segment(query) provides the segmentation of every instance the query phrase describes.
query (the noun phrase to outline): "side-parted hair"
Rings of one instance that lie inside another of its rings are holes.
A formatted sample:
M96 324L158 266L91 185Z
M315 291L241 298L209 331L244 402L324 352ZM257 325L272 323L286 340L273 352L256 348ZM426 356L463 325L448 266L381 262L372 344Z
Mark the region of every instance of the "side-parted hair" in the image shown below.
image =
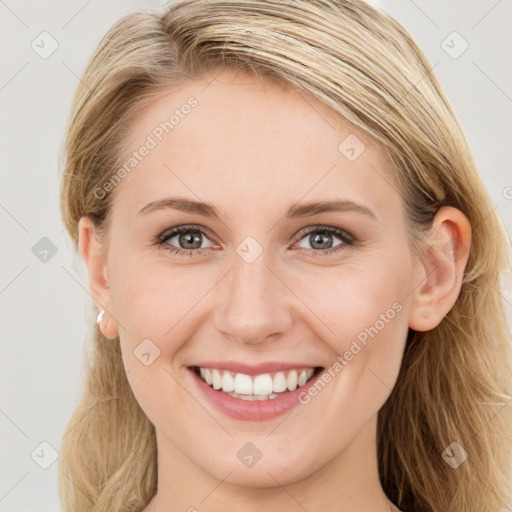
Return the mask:
M396 386L378 414L378 459L381 482L388 497L403 510L438 512L497 512L511 502L512 468L511 345L502 296L500 276L509 273L508 237L481 180L462 128L428 60L410 35L390 14L361 0L179 0L168 5L164 11L144 10L124 16L105 34L86 67L74 97L65 141L61 190L61 210L66 227L77 249L79 219L86 214L94 220L98 232L106 237L112 194L97 195L122 164L120 158L132 117L160 94L218 67L251 72L262 79L274 80L310 95L368 134L390 156L407 217L408 235L415 254L422 255L435 212L445 204L464 212L472 225L472 242L461 290L454 306L437 327L424 333L410 330ZM125 374L118 340L106 342L95 322L91 321L92 351L86 359L86 376L80 402L66 428L59 461L59 490L64 511L140 512L157 491L157 451L155 430L134 397ZM441 453L455 441L468 453L468 458L456 469L446 462Z

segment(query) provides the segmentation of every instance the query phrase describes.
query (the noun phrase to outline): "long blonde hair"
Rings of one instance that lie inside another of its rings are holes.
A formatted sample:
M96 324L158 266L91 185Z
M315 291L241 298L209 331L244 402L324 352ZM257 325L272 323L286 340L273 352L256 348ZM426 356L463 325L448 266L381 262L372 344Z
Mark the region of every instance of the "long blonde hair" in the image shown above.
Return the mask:
M391 156L407 216L410 239L417 248L439 207L453 205L465 214L472 225L472 244L459 298L439 326L425 333L410 330L397 384L378 415L378 461L382 487L390 499L403 510L442 512L498 512L510 499L512 472L512 426L509 402L512 366L510 337L500 292L500 273L510 270L507 235L476 170L471 150L454 112L425 55L402 26L387 13L360 0L185 0L171 3L163 12L144 10L124 16L104 36L84 72L73 101L66 140L61 191L61 211L69 233L77 248L77 225L81 216L90 215L100 233L104 233L113 194L101 199L96 193L120 166L119 156L133 116L159 93L217 67L251 71L261 78L277 80L312 96L369 134ZM107 342L91 318L92 356L86 358L86 380L79 404L67 426L61 447L59 491L65 510L80 512L100 510L112 512L142 511L157 490L157 451L154 428L135 400L125 374L118 341ZM468 459L455 469L440 454L455 441L468 452Z

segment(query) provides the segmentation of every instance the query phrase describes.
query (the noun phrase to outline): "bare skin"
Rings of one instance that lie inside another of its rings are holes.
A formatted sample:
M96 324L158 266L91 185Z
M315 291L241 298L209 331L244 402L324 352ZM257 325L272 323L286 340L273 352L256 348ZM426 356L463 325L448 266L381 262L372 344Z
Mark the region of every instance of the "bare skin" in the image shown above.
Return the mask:
M385 153L363 133L310 98L270 82L262 84L254 76L225 71L214 80L192 81L158 98L134 119L125 154L126 160L171 113L193 95L198 103L115 188L108 245L102 247L94 236L94 226L87 216L79 222L80 251L87 267L90 288L97 308L107 310L101 325L106 337L119 335L127 377L139 404L157 429L159 490L144 512L183 511L215 512L235 509L250 512L301 511L379 512L398 511L383 492L377 471L376 416L396 383L409 327L422 332L438 325L457 300L467 256L457 248L471 246L471 228L465 216L455 208L441 207L434 220L431 238L438 244L423 261L415 260L409 246L401 199L389 173L391 164ZM227 417L206 401L186 367L205 360L296 361L327 368L348 351L359 334L378 320L387 315L384 325L309 404L296 406L289 415L257 423ZM172 196L213 203L219 211L219 219L167 208L138 214L147 203ZM286 218L289 207L342 198L365 205L374 215L358 211L326 212L305 217ZM173 227L187 225L200 229L201 254L171 254L168 246L196 253L176 234L158 247L154 238ZM327 254L314 230L324 226L342 229L360 241L352 246L336 234L322 235L339 250ZM145 338L159 348L160 356L146 367L133 353ZM263 454L261 460L249 469L241 463L236 453L250 441ZM365 145L364 151L352 162L338 146L351 133ZM250 235L263 251L251 264L242 258L236 248ZM446 257L446 246L452 242L455 258ZM399 305L390 320L392 305Z

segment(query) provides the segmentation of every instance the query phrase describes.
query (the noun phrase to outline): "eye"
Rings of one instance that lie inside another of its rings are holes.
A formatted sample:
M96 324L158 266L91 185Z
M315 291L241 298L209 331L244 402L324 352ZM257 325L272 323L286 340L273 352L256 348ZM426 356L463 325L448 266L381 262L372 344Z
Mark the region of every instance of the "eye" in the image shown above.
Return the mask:
M304 240L313 247L305 249L314 256L322 256L343 250L347 248L355 246L357 244L357 240L354 236L343 230L336 228L325 226L320 226L312 229L310 228L306 231L301 231L299 234L300 240ZM338 244L334 244L332 238L337 238L342 241Z
M203 240L207 238L204 232L201 228L194 226L180 226L165 232L157 238L156 243L163 248L173 253L192 256L202 254L204 247L201 247ZM173 239L176 239L175 243L179 246L178 247L169 244Z
M313 248L301 248L314 256L323 256L349 248L358 245L358 238L345 231L340 229L326 226L319 226L302 230L298 235L299 240L305 240L311 244ZM211 243L205 247L202 246L204 240L208 240L204 228L197 226L190 226L184 225L166 231L157 237L155 244L172 253L190 257L202 254L206 248L211 247L215 245ZM331 240L337 238L341 241L336 244Z

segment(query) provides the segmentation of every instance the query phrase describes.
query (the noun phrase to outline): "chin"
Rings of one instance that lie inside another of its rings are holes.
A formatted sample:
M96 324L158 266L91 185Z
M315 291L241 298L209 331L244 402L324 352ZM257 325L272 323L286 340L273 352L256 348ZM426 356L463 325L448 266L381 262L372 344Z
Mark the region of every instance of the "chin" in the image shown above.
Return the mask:
M250 463L246 466L238 458L234 452L235 462L230 456L229 460L224 459L221 463L220 458L215 457L215 459L210 467L204 467L202 468L216 478L227 483L241 487L260 488L276 487L282 485L287 485L301 480L307 477L317 469L311 463L306 461L304 457L299 456L300 460L284 455L276 456L275 451L273 456L266 456L263 452L260 459L255 462ZM297 450L294 455L297 456Z

